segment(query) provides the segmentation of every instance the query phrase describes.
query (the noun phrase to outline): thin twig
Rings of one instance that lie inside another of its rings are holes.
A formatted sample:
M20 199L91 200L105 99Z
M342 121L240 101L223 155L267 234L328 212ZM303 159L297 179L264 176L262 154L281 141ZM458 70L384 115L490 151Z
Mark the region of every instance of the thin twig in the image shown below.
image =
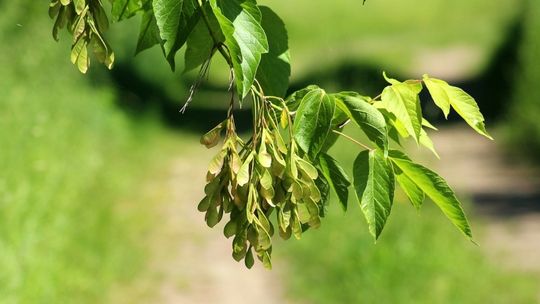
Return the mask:
M180 110L180 113L184 114L187 108L193 99L195 94L203 80L208 73L209 68L213 51L212 51L208 59L202 65L198 75L197 79L194 84L191 85L190 89L190 93L188 98L183 106Z
M373 149L362 143L347 135L343 133L336 130L333 130L333 132L344 137L349 140L358 145L368 150L372 151Z

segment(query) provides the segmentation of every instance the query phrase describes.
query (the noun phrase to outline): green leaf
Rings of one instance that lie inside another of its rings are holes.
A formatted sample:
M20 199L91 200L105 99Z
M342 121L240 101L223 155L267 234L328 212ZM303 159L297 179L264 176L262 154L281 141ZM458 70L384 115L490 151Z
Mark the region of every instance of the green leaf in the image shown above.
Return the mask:
M431 78L427 75L424 75L424 80L436 104L442 109L446 117L448 113L450 105L472 128L480 134L490 139L493 139L488 133L485 127L484 118L474 98L458 87L451 86L447 83L441 80Z
M319 157L319 166L323 175L328 183L330 187L336 194L344 210L347 210L348 204L348 196L349 192L348 189L351 184L350 179L347 175L344 169L340 166L338 162L329 155L325 153L321 153Z
M427 87L434 102L443 112L446 119L450 111L450 99L445 89L448 85L446 82L438 79L429 78L429 75L424 75L423 80Z
M398 167L394 165L394 170L397 182L411 202L411 204L419 210L421 207L425 198L425 195L423 191L406 175Z
M289 85L289 77L291 72L289 46L288 45L288 34L285 25L278 15L269 8L264 6L260 6L260 10L262 14L262 26L267 36L269 49L268 53L262 55L260 65L257 71L256 79L258 80L264 91L265 95L284 97Z
M176 53L184 44L200 17L200 10L197 9L198 5L196 0L153 0L153 8L158 28L159 28L160 36L163 41L163 49L167 60L174 71L175 68L175 57Z
M299 107L301 102L305 96L307 94L312 91L320 89L322 89L316 85L310 85L306 87L296 91L289 95L286 100L286 104L289 109L289 110L294 111Z
M487 131L485 127L484 118L474 98L461 89L456 87L450 87L448 91L447 91L450 98L450 102L453 108L470 126L480 134L492 140L494 139L487 133Z
M419 140L420 144L422 145L431 151L436 157L440 159L440 157L434 147L434 145L431 139L428 135L426 131L423 129L422 128Z
M342 131L346 123L349 119L349 115L339 107L336 105L335 111L332 119L331 130L328 135L326 140L320 152L327 152L337 141L340 135L337 133L333 132L334 130L338 131Z
M326 214L329 201L329 197L330 187L328 182L322 173L316 181L315 179L315 184L319 191L321 196L321 198L319 206L319 216L323 218Z
M383 71L383 76L386 81L390 84L397 84L402 83L397 80L389 77L388 77L385 71Z
M434 126L428 121L424 118L422 120L422 126L423 126L436 131L439 129Z
M293 131L294 129L294 136L299 146L312 157L316 156L322 148L330 130L333 116L335 109L335 104L334 99L329 96L321 89L317 89L306 94L302 100L295 117Z
M136 50L136 54L137 54L158 44L162 42L160 35L159 29L154 14L153 10L149 10L144 13L142 17L139 35Z
M393 163L432 200L435 202L442 211L458 229L471 239L472 237L471 230L463 210L461 204L453 192L444 179L434 172L418 164L414 163L400 151L395 150L391 150L389 154Z
M111 12L112 20L116 21L120 21L124 19L131 18L138 12L149 6L151 0L113 0L112 5Z
M348 113L350 118L362 129L369 139L386 152L388 149L388 133L385 118L377 108L367 102L365 97L357 96L338 95L340 100L345 107L344 111Z
M390 214L393 202L395 184L393 172L388 160L384 157L384 153L379 150L373 150L371 151L362 151L355 160L353 167L353 177L355 190L363 212L368 224L370 233L377 239L380 235Z
M422 124L422 113L418 94L419 94L422 89L422 85L420 83L412 82L404 82L402 83L395 83L385 88L381 96L382 104L384 108L396 116L396 119L401 122L409 134L418 142Z
M261 60L262 54L267 53L269 49L267 38L261 24L262 15L255 0L211 0L211 5L225 37L225 43L230 53L234 71L236 84L239 95L243 98L247 95L255 79L256 73Z
M209 29L204 19L201 18L189 36L186 43L187 46L185 54L185 68L184 73L191 71L210 59L215 49L214 38L219 42L225 41L225 37L224 37L219 24L209 5L205 5L203 8L208 18L208 23L214 37L210 33Z

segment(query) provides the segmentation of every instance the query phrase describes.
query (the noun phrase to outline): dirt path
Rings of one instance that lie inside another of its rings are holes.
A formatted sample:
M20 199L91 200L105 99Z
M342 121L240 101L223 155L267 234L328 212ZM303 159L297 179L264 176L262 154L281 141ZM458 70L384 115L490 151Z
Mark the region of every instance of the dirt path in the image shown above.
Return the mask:
M462 196L467 195L472 199L474 212L480 224L486 228L481 233L480 243L486 250L487 254L497 261L505 261L502 265L511 268L540 273L540 175L537 170L523 163L504 156L500 147L494 142L482 138L464 125L449 127L433 133L432 137L441 157L440 161L434 162L435 167Z
M226 239L222 233L223 222L213 229L208 228L204 221L204 215L195 209L203 194L204 180L207 162L215 151L209 151L198 147L178 155L162 175L148 185L149 203L155 203L155 222L148 236L150 252L148 270L128 288L130 292L120 291L123 299L115 302L130 303L190 304L195 303L236 303L284 303L276 272L266 270L256 263L253 269L247 270L243 264L235 262L231 256L231 240ZM124 298L126 294L130 295L129 299Z

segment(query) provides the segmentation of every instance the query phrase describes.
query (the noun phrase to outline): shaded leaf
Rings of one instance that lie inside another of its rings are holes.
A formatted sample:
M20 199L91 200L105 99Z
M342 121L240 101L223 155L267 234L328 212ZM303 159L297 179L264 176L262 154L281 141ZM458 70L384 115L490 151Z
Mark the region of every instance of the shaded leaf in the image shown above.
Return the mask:
M300 148L313 157L317 155L323 146L330 130L333 116L335 109L335 104L334 99L329 97L323 90L319 89L311 91L305 95L297 111L294 123L294 136Z
M289 78L291 71L287 29L286 31L285 25L278 15L269 8L265 6L259 6L262 16L262 27L268 39L268 53L262 55L260 65L257 71L256 77L263 89L265 95L284 97L288 88L289 82Z
M207 4L202 8L205 10L210 30L207 25L203 18L200 19L189 36L186 43L187 46L185 54L185 68L184 73L193 70L211 58L214 51L215 45L214 39L216 39L218 43L226 41L224 37L219 24L209 5ZM210 31L213 33L213 38L210 32Z
M338 95L340 100L345 107L344 111L348 113L350 118L360 127L372 142L385 151L388 151L388 136L387 125L384 117L379 110L367 102L367 99L360 96L354 96Z
M163 41L163 49L167 60L174 71L175 68L175 56L177 51L183 46L191 32L200 18L200 11L196 8L198 7L197 0L153 0L152 3L156 21L160 34L160 36Z
M150 4L151 0L112 0L111 16L113 21L120 21L134 16L138 12L142 10Z
M141 24L136 49L136 54L137 54L156 45L162 43L159 30L154 14L153 10L149 10L144 12L142 16Z
M380 235L390 214L393 202L395 184L393 171L383 152L378 150L364 151L359 154L354 163L353 170L354 187L363 212L368 224L370 233L377 239Z
M348 187L351 185L350 180L343 168L340 166L338 162L329 155L325 153L321 153L319 157L319 165L322 173L329 185L336 194L344 210L347 210L348 202L348 193L349 195Z
M422 128L419 140L420 144L427 148L428 149L438 158L440 158L440 157L435 149L434 145L431 139L428 135L426 131L423 129Z

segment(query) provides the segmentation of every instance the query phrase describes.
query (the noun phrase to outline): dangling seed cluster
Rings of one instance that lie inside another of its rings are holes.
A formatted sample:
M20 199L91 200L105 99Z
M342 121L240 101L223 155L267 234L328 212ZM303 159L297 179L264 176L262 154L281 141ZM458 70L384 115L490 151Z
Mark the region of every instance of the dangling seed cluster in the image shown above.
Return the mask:
M287 138L287 144L277 125L277 115L269 115L276 110L272 109L255 120L255 131L253 136L246 144L236 133L232 116L211 130L201 138L201 143L210 148L215 146L219 143L222 131L226 129L223 146L211 161L207 175L207 184L205 188L205 195L198 207L199 211L206 212L205 219L208 225L212 227L219 223L225 214L230 214L230 219L224 227L224 233L227 238L233 237L233 258L238 261L244 259L246 267L251 268L254 263L253 251L266 268L271 268L272 237L276 228L283 239L289 239L292 234L299 239L303 231L320 226L321 193L315 182L320 178L317 170L298 149L293 137ZM287 122L281 114L281 128L287 127ZM275 212L277 227L270 221L270 217Z

